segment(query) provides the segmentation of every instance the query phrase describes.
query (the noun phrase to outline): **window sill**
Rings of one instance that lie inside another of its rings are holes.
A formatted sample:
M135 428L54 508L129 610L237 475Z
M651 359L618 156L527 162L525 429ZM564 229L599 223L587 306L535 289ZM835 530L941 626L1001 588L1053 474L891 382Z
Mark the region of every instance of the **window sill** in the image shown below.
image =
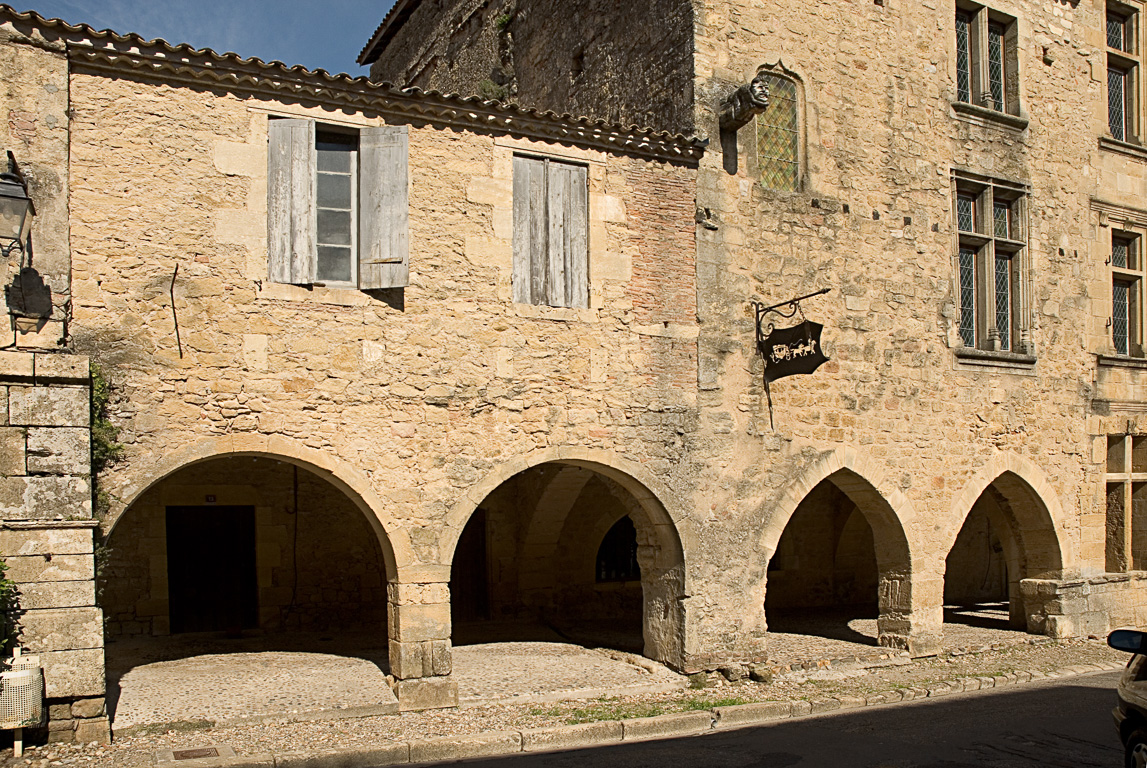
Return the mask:
M1024 131L1029 125L1028 118L1010 114L964 102L951 102L951 107L957 118L979 125L988 125L996 127L1001 127L1020 132Z
M1126 368L1131 369L1147 370L1147 359L1120 355L1114 355L1096 354L1098 366Z
M958 362L970 365L992 366L1020 370L1030 370L1037 363L1037 358L1033 355L1004 351L979 350L975 348L962 347L954 349Z
M572 322L594 322L598 320L598 311L593 308L552 307L547 305L539 305L519 303L515 302L512 306L514 315L525 318Z
M1098 140L1099 149L1115 152L1142 160L1147 160L1147 147L1138 144L1117 140L1109 136L1100 136Z

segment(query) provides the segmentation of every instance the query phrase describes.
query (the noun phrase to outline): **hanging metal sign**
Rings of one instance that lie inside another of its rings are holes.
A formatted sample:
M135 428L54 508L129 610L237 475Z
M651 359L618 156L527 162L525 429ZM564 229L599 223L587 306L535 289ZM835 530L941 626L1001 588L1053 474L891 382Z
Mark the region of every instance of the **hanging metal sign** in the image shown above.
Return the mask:
M791 375L812 373L829 359L822 352L820 339L823 325L805 320L798 325L788 328L774 328L768 336L759 342L759 349L765 360L765 378L771 382Z
M758 302L753 302L756 325L756 338L757 348L764 360L764 384L769 407L770 425L773 424L770 383L787 376L812 373L829 359L824 355L821 345L821 333L824 325L806 320L799 304L802 300L825 294L830 290L827 288L767 307ZM797 325L786 328L776 328L774 323L765 319L771 312L783 318L790 318L800 313L803 321Z

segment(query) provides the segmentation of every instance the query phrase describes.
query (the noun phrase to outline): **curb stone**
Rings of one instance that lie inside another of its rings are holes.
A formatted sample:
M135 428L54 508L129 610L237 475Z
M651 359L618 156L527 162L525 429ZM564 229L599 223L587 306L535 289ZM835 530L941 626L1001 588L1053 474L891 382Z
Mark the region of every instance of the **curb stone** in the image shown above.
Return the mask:
M381 747L320 752L298 752L180 761L180 768L363 768L464 760L476 757L494 757L526 752L560 750L664 738L694 736L833 712L974 691L1122 669L1125 664L1112 662L1104 664L1075 665L1045 673L1039 670L1015 672L1007 675L961 678L925 688L890 689L867 697L848 695L805 701L776 701L717 707L707 710L616 721L604 721L517 731L502 731L397 743Z

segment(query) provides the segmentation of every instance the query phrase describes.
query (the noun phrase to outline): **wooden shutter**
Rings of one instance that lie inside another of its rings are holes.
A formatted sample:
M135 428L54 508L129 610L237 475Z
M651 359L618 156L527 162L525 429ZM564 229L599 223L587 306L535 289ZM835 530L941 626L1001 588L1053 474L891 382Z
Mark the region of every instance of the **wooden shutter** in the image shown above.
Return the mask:
M544 160L515 156L513 160L513 263L512 284L514 301L520 303L540 304L545 303L545 278L548 255L548 226L546 216L546 172Z
M547 280L551 305L579 308L588 307L588 263L587 232L588 226L587 167L551 162L548 166L550 240L550 272Z
M554 306L583 308L588 306L588 208L587 169L583 166L526 157L514 157L514 220L513 297L515 302Z
M409 285L408 127L404 126L386 126L363 129L360 134L359 255L359 286L362 290L402 287Z
M317 262L316 173L317 158L314 121L303 119L272 119L268 125L269 148L268 161L268 257L269 279L274 282L297 284L314 283Z

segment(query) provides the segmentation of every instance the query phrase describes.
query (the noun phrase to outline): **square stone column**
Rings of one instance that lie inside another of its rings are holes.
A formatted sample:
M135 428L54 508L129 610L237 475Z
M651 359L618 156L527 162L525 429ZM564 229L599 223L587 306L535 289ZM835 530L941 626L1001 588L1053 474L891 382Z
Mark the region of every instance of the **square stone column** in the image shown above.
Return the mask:
M389 653L391 673L396 680L394 690L402 711L458 706L457 685L451 679L451 623L449 582L428 580L412 582L392 581L388 586Z

